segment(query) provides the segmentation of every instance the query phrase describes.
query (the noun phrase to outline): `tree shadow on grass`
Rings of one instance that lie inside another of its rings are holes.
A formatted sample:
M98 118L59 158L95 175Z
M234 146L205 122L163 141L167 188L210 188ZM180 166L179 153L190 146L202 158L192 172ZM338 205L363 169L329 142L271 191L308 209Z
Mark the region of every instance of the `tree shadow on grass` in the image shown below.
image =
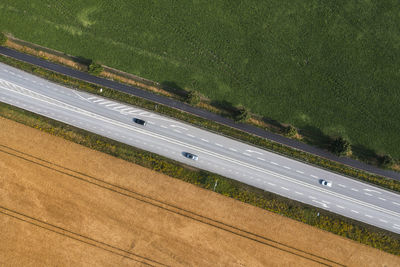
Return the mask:
M189 92L182 88L174 82L172 81L164 81L162 82L161 83L161 88L166 91L179 96L185 98L187 97Z
M237 112L237 108L231 103L225 100L212 100L210 104L215 107L224 111L227 113L231 114L233 117Z
M334 138L325 134L318 128L314 126L308 125L307 124L306 126L299 129L299 133L302 135L305 142L313 146L316 146L325 150L330 150L332 142L334 141Z
M76 56L78 57L73 57L73 61L77 63L82 64L89 66L92 62L92 60L84 57L82 56Z
M359 144L354 144L356 145L352 145L352 154L356 157L362 161L378 165L381 163L381 156L380 156L373 150L363 145Z

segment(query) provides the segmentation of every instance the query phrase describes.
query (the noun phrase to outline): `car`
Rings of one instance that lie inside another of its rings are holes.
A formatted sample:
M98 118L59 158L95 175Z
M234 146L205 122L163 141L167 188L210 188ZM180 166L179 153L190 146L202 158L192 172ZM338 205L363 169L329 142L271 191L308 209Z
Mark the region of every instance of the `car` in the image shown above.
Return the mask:
M145 126L147 123L147 122L141 119L135 118L133 118L133 122L134 122L141 125Z
M331 181L323 180L325 179L320 179L320 184L325 186L330 187L332 186L332 182Z
M182 155L189 159L197 161L198 160L198 156L191 153L185 152L181 153L184 154Z

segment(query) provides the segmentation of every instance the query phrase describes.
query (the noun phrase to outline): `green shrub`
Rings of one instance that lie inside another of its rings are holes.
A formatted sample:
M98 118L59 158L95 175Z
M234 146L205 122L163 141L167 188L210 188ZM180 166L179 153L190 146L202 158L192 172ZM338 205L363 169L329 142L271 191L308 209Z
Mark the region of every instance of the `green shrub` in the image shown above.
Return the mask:
M4 45L6 43L7 39L7 38L4 33L0 32L0 45Z
M342 137L337 137L333 142L331 146L331 151L337 155L339 156L343 156L348 154L351 150L351 146L350 142Z
M380 165L383 167L388 168L392 167L395 162L394 161L394 160L391 155L387 154L388 155L385 155L381 157L380 158Z
M102 66L102 65L92 61L90 65L89 64L88 72L91 74L95 75L99 75L104 69Z
M249 109L241 105L239 105L238 104L237 109L234 119L237 122L245 122L250 118L251 114Z
M298 133L297 129L294 126L290 125L287 128L286 126L285 133L286 136L291 138L296 136Z
M189 92L186 98L186 102L192 105L196 105L200 102L201 98L200 93L194 90L193 90Z

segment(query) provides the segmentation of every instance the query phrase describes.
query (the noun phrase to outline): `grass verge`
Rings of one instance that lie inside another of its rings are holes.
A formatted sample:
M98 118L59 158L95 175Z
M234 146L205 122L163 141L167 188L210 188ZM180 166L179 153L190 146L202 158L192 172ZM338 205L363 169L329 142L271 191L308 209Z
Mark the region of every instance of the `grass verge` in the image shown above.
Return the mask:
M40 130L90 148L151 169L206 189L213 190L216 182L218 181L215 192L258 207L319 228L395 255L400 255L400 236L396 234L311 206L285 198L281 196L255 188L228 178L202 170L198 170L167 158L107 138L36 114L4 103L0 103L0 116Z

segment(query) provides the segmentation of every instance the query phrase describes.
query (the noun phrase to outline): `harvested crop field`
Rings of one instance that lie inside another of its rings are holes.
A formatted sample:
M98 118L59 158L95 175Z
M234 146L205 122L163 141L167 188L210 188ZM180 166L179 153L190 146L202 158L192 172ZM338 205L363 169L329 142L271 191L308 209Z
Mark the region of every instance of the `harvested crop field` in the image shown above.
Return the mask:
M106 155L5 119L0 118L0 198L0 265L26 266L49 265L73 265L118 266L123 265L182 266L261 266L282 265L305 266L331 265L372 266L399 266L400 258L245 204L124 161Z

